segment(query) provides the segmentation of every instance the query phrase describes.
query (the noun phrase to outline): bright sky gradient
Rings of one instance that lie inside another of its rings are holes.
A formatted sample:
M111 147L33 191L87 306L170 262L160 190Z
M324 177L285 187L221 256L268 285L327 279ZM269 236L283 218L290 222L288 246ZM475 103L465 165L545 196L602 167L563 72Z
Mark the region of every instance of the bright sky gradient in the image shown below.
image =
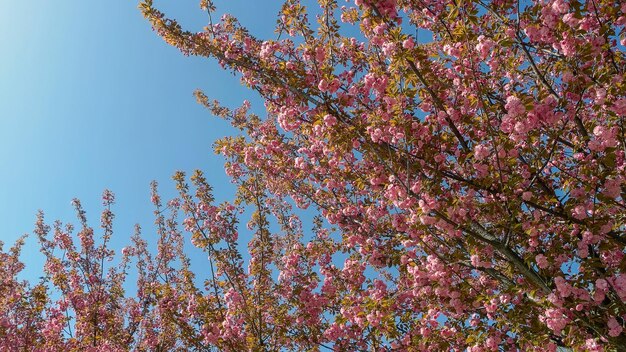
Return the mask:
M153 218L149 195L150 180L159 180L164 198L174 195L174 185L170 178L175 170L192 171L197 168L204 170L219 200L231 199L234 191L223 171L223 159L213 154L212 143L221 136L235 133L226 123L214 117L194 100L192 92L198 88L229 106L236 106L244 99L250 99L257 113L264 108L253 93L240 86L238 78L220 69L215 61L202 58L185 57L155 34L137 8L136 1L122 0L98 1L72 0L0 0L0 208L0 240L8 247L21 235L32 231L37 210L43 209L50 224L55 219L76 223L71 201L75 197L81 199L93 228L98 226L102 190L107 188L116 193L114 249L127 245L135 223L141 223L148 237ZM215 2L220 8L234 14L259 37L272 38L279 1L230 0ZM199 9L197 0L162 0L156 2L169 16L178 19L187 28L200 31L207 21L206 14ZM37 254L37 240L32 236L27 242L27 252L23 257L30 275L37 274L43 263Z

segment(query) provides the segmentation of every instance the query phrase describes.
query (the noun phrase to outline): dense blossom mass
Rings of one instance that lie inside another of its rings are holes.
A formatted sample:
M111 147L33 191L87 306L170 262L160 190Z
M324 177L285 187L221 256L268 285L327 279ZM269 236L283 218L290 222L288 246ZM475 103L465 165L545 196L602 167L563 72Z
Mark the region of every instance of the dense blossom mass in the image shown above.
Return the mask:
M624 122L626 115L626 3L616 0L423 0L285 1L278 16L275 39L257 39L231 15L215 18L216 9L212 1L200 1L209 23L201 32L188 32L146 0L139 7L159 35L187 55L215 58L223 68L237 72L243 84L258 93L265 102L265 116L254 115L248 102L230 109L197 92L198 101L242 132L215 142L215 151L227 158L226 171L238 188L234 202L217 205L202 174L174 176L181 196L163 205L154 186L159 251L153 254L138 231L118 266L106 266L113 253L106 246L112 232L111 193L105 192L101 242L97 242L77 202L81 229L75 238L72 226L47 226L40 214L36 230L47 258L44 281L33 285L18 281L20 245L0 254L0 349L10 351L107 350L167 351L174 350L275 351L291 350L376 351L626 351L626 143ZM202 270L192 270L182 247L186 240L205 251L209 260ZM138 270L137 295L124 294L123 283L133 262ZM305 229L298 214L315 215L311 229ZM245 229L238 225L247 210L254 209ZM249 244L244 256L239 243Z

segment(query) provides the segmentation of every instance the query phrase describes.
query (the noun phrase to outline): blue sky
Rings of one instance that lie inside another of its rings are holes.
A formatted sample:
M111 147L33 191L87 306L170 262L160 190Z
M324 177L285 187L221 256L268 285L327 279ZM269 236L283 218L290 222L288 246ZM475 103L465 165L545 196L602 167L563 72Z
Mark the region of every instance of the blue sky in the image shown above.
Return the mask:
M122 0L96 1L73 0L47 1L0 0L0 207L0 240L5 242L5 249L21 235L32 231L37 210L43 209L49 222L56 220L76 222L70 202L75 197L81 199L93 227L98 227L102 190L108 188L116 194L115 248L127 245L134 223L140 223L148 231L153 220L149 194L149 181L158 180L165 198L174 195L174 183L169 179L176 169L190 172L197 168L204 170L208 179L214 185L218 201L231 199L234 191L223 171L223 159L213 154L212 143L221 136L235 133L226 122L217 119L196 103L192 93L196 88L232 107L249 98L257 111L262 113L262 105L253 93L240 86L239 80L230 73L222 71L215 61L203 58L185 57L156 35L137 9L135 1ZM280 2L268 1L232 0L215 2L220 8L236 15L260 37L271 37ZM199 9L197 0L162 0L155 3L189 29L200 30L206 23L206 14ZM27 251L23 257L31 274L37 274L43 264L38 256L36 239L31 237L27 242Z

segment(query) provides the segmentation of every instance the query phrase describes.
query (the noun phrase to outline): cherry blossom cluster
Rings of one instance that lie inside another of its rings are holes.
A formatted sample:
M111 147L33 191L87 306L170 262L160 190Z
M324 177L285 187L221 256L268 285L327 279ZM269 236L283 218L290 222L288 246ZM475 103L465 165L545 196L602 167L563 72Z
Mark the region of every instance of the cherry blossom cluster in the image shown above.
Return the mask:
M186 55L214 58L264 100L264 114L255 114L249 101L231 109L197 91L198 101L241 132L215 142L215 151L226 159L225 170L238 189L233 203L215 204L210 185L201 173L174 176L180 197L162 205L154 184L153 198L158 236L156 255L138 234L124 252L120 266L105 272L113 215L106 209L101 220L102 236L98 243L77 202L81 230L54 224L54 240L47 240L50 230L40 217L36 231L46 255L46 282L32 287L17 280L19 245L5 254L1 273L9 288L0 301L9 313L0 313L0 332L10 346L37 345L122 349L126 340L139 351L159 349L394 351L506 351L609 350L626 351L626 202L626 80L626 5L614 0L458 1L426 0L285 1L277 19L277 39L256 38L230 14L214 20L215 6L211 0L200 1L209 22L201 32L190 32L158 10L152 0L143 0L139 8L158 34ZM186 240L207 254L207 266L193 271L183 248ZM131 262L137 263L137 297L128 298L121 287ZM59 301L48 293L52 284L61 295ZM112 194L104 193L105 209L112 205ZM312 217L310 229L302 225Z

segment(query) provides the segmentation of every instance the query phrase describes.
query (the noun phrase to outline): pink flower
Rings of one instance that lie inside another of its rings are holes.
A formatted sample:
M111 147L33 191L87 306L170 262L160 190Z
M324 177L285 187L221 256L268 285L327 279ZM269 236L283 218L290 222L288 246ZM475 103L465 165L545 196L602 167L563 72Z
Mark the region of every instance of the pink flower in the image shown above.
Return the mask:
M622 332L623 328L616 319L615 317L611 316L608 321L607 325L609 329L609 334L611 337L615 337L619 336Z
M572 57L576 54L577 46L578 48L576 41L572 36L567 33L563 35L563 39L558 43L560 47L560 51L562 52L564 56L568 57Z
M319 81L318 88L320 91L324 92L328 91L329 86L329 82L327 80L323 79Z
M572 286L568 283L567 283L563 277L559 276L554 279L555 284L560 295L565 298L570 296L570 295L572 291Z
M606 292L608 288L608 284L606 280L602 279L597 279L595 285L596 283L596 288L599 290L604 291Z
M626 115L626 98L620 98L614 102L612 107L609 109L618 115L622 116ZM626 45L626 37L624 37L622 45Z
M553 11L559 14L563 14L568 12L569 10L569 5L566 1L562 0L557 0L553 2L551 7Z
M407 38L409 39L404 40L402 44L403 48L408 49L410 49L414 48L415 44L412 37Z
M337 124L337 118L329 114L328 114L324 116L324 122L327 127L331 127Z
M524 106L519 98L515 96L509 96L506 101L505 108L507 111L509 116L518 116L524 113L526 110Z
M480 267L481 265L480 257L479 256L474 254L470 258L471 264L475 267Z
M571 28L575 28L579 25L580 21L580 20L575 17L574 14L570 13L569 13L563 16L563 22L570 26Z
M585 208L583 205L579 205L575 207L572 212L573 217L580 220L584 219L587 217L587 213Z
M479 43L476 45L476 49L479 53L481 59L485 59L489 54L491 50L495 44L492 40L487 38L482 35L478 37L478 39Z
M490 152L489 148L481 144L478 144L474 149L474 155L475 159L479 161L484 159L489 156Z
M549 308L551 309L546 310L542 318L545 322L548 328L555 332L557 334L561 334L561 331L568 325L569 319L562 313L560 309Z
M549 265L547 258L542 254L538 254L535 258L536 262L538 267L542 269L546 269Z

